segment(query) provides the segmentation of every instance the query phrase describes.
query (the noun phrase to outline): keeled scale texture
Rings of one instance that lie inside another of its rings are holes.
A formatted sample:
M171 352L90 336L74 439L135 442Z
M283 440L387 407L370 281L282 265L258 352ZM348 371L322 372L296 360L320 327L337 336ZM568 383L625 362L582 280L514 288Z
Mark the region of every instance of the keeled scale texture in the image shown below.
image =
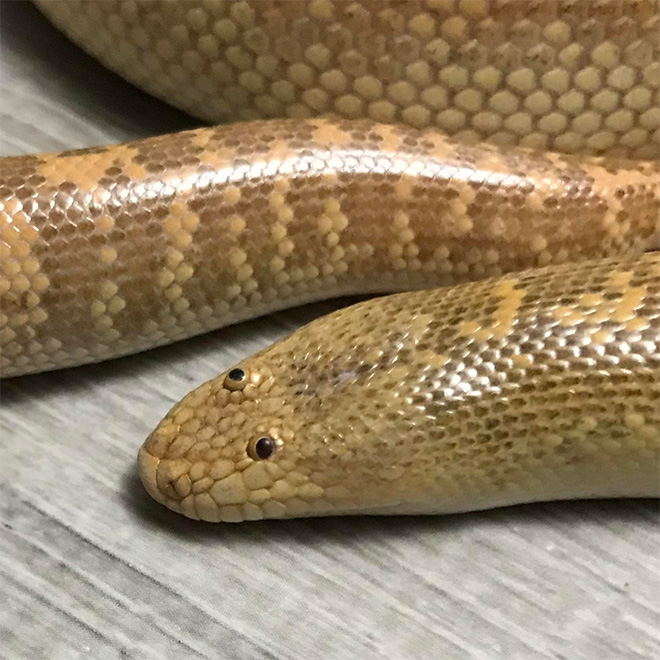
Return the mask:
M660 253L651 253L639 259L608 260L540 269L456 287L382 297L344 309L314 322L239 365L247 376L239 385L226 373L194 390L172 409L140 450L140 476L151 495L170 508L193 518L222 521L344 513L429 513L463 511L536 500L618 496L657 496L660 484ZM261 436L269 436L280 446L268 460L255 459L247 447Z
M401 122L417 127L434 126L469 143L486 140L565 152L583 152L657 159L660 141L659 5L657 0L192 0L177 2L121 0L37 0L39 7L58 27L107 66L139 86L197 116L213 122L275 117L305 118L328 112L347 118L367 117L380 122Z
M640 254L659 233L660 181L658 162L612 161L462 145L433 132L358 121L317 120L256 122L187 132L111 147L0 160L0 364L3 377L95 361L145 349L284 307L339 294L412 289L459 282L529 267L618 254Z

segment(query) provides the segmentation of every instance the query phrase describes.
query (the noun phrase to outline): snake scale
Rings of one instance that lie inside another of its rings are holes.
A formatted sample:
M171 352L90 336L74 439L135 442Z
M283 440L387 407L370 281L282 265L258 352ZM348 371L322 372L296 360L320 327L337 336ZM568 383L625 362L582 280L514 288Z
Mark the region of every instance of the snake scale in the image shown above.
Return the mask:
M658 3L651 0L470 0L154 2L37 2L51 20L101 61L147 90L205 119L244 121L113 146L0 160L0 364L3 378L76 365L132 353L306 301L353 293L390 293L321 318L193 391L172 409L139 451L140 476L152 497L189 517L213 521L356 513L434 513L463 511L546 499L658 496L660 448L660 253L660 168L658 160Z

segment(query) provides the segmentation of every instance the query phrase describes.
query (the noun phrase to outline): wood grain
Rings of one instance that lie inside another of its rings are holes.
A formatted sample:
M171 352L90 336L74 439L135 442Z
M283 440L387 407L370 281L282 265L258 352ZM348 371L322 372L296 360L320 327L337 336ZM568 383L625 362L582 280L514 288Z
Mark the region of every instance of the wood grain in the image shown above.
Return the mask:
M436 658L493 660L562 659L646 659L660 656L660 570L657 502L644 501L551 503L453 517L327 519L214 526L179 518L149 499L135 478L135 455L143 439L173 403L194 386L311 319L339 306L339 302L308 307L247 323L163 349L103 364L3 382L0 412L0 520L0 655L9 658L238 658ZM102 68L59 35L26 1L1 3L0 152L6 155L113 142L193 126L195 121L145 95Z

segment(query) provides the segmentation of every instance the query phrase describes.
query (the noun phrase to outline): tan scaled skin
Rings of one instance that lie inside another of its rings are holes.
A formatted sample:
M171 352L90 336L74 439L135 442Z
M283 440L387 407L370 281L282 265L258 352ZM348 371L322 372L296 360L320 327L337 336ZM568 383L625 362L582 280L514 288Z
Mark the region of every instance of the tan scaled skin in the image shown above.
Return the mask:
M635 259L614 259L545 268L454 287L380 297L321 318L238 365L244 377L228 372L194 390L173 408L139 451L140 476L150 494L175 512L213 522L335 514L446 513L551 499L658 496L660 489L660 252ZM276 451L262 461L255 452L255 440L271 437Z
M566 155L489 145L467 146L435 132L358 120L319 120L274 120L195 130L120 145L53 154L0 159L0 373L6 377L97 361L143 350L285 307L342 294L418 289L476 279L531 267L615 255L635 255L647 250L660 233L660 163Z
M153 0L37 0L37 5L54 24L105 65L147 91L211 123L283 117L301 119L330 113L347 119L366 118L385 123L402 123L418 128L433 127L466 143L489 142L565 152L656 159L660 148L660 111L658 54L660 35L658 0L187 0L178 2Z
M187 2L38 0L43 11L78 43L126 78L200 117L217 121L286 116L294 121L202 130L115 147L0 161L0 375L12 376L124 355L296 303L349 292L376 292L451 284L553 263L550 268L456 288L378 300L318 322L244 364L247 382L221 379L191 394L159 427L140 453L142 479L155 498L194 518L236 520L324 513L404 513L453 511L548 498L658 495L658 255L633 258L658 242L658 71L658 0L355 0L191 0ZM608 161L472 146L483 142L618 158ZM256 449L264 436L277 451L265 461ZM620 263L583 261L610 255L631 255ZM457 138L455 143L425 129L433 127ZM309 119L320 114L339 116L345 120Z

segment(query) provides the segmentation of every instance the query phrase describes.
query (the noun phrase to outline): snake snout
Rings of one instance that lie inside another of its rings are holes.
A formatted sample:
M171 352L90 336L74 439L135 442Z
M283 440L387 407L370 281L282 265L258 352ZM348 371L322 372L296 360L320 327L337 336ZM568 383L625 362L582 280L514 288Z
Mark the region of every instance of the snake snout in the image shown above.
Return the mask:
M138 456L138 468L139 476L145 488L154 499L175 511L180 511L179 503L190 493L192 485L188 472L191 466L190 462L183 459L163 459L151 453L145 444L140 450Z

